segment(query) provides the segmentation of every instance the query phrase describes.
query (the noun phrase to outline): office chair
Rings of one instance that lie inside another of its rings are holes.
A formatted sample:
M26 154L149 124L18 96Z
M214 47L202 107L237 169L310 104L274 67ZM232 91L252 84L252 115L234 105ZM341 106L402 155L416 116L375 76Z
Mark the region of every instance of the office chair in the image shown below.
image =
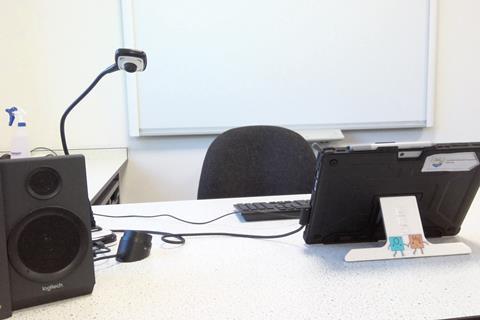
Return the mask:
M307 141L300 135L288 129L274 126L246 126L228 130L216 138L207 150L201 173L197 198L204 199L274 195L297 194L311 193L315 166L315 155Z

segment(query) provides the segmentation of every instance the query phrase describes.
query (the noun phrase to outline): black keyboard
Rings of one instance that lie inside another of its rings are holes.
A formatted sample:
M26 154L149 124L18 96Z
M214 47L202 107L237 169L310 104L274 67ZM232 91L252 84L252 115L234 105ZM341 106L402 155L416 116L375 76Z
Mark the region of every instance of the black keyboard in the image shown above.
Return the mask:
M299 219L303 210L310 208L310 200L298 200L294 201L261 202L251 203L243 203L235 204L234 206L242 215L246 221L278 220L281 219Z

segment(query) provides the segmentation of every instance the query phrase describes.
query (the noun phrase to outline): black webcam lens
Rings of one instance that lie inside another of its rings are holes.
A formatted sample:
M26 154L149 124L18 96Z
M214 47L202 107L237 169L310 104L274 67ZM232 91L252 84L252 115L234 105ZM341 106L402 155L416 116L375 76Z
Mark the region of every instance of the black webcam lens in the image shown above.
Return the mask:
M136 64L132 63L125 63L124 67L125 71L130 72L128 73L132 73L136 71L137 69L137 68Z

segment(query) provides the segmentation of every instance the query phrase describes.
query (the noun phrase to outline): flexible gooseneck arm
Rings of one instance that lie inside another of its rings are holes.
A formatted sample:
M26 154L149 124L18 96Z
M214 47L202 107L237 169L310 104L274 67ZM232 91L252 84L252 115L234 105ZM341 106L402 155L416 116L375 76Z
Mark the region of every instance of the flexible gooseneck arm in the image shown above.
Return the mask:
M60 125L60 132L63 150L65 155L69 155L69 151L67 145L65 134L65 121L68 115L74 108L96 85L105 75L115 72L119 70L117 64L114 64L109 67L100 73L85 91L66 109L61 118Z

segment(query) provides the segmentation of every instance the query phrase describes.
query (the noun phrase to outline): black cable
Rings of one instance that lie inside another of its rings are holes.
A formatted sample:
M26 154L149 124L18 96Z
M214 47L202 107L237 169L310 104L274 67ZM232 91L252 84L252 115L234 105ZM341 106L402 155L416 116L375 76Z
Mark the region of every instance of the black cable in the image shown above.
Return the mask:
M113 255L103 256L102 257L94 258L93 260L94 262L98 261L112 258L116 258L117 256L117 254Z
M89 93L104 76L108 74L119 70L117 65L115 63L100 73L85 91L67 108L61 118L60 125L60 132L63 150L65 155L69 155L69 153L65 136L65 121L68 115L79 102Z
M200 233L178 233L174 234L165 232L158 231L144 230L132 230L130 231L142 232L157 235L161 235L161 240L167 243L172 244L185 244L185 237L202 236L225 236L245 238L258 239L272 239L286 237L299 232L305 227L302 225L297 229L283 234L271 235L258 235L244 234L216 232ZM110 230L113 232L124 232L129 230L117 229L115 230ZM174 238L177 240L171 240L168 238Z
M185 237L202 236L226 236L243 238L258 239L273 239L286 237L297 233L303 229L305 225L301 225L300 227L292 231L286 233L274 235L255 235L247 234L229 233L219 232L197 233L180 233L174 234L165 232L148 230L128 230L120 229L110 230L113 232L120 232L133 231L146 233L156 235L161 235L161 240L166 243L173 244L181 245L185 243ZM117 254L111 255L93 258L94 262L107 259L113 258L117 258L118 256ZM94 250L94 257L100 253L107 253L99 250L103 249L110 250L103 245L98 246L101 249ZM172 240L171 238L175 239L177 240Z
M34 148L30 151L31 153L37 151L47 151L51 153L52 155L57 156L59 155L53 150L47 147L40 147L42 146Z
M94 257L95 257L100 254L110 253L111 251L111 249L107 248L103 248L105 249L98 249L94 250Z
M111 251L111 249L105 245L106 244L102 241L94 241L92 242L92 246L93 256L95 257L100 254L110 253Z
M91 230L92 233L104 230L101 228L103 227L97 226L96 225L92 227Z
M230 215L236 214L238 212L231 212L218 217L211 220L200 222L190 221L179 218L169 214L147 215L121 215L117 216L101 214L94 213L93 215L96 216L111 218L150 218L167 217L172 218L185 223L197 225L202 225L210 223L218 220Z

